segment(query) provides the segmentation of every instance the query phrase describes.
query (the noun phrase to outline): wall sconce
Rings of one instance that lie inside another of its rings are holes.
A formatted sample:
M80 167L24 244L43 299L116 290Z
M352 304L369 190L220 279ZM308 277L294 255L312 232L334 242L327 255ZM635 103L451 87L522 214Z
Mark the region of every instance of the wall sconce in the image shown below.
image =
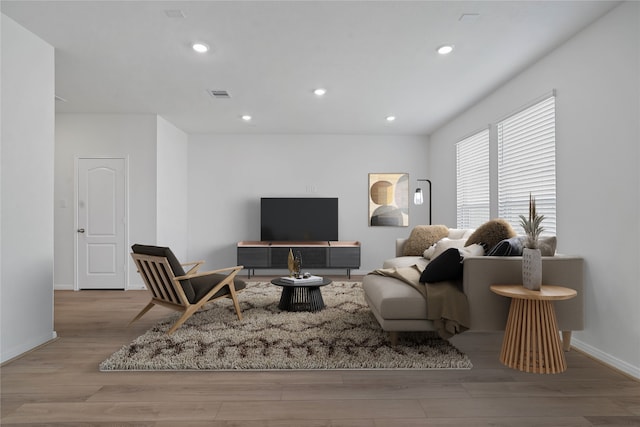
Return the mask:
M418 182L428 182L428 190L429 212L429 225L433 224L432 223L432 210L431 181L428 179L417 179ZM422 205L424 201L423 196L422 190L419 186L414 193L414 205Z

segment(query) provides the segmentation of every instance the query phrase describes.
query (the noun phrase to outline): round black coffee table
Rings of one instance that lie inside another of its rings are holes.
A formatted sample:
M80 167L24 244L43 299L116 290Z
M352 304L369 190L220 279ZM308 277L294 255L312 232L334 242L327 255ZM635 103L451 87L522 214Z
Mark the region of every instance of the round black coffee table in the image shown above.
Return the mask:
M325 307L321 292L320 287L331 284L332 280L323 277L322 281L307 283L290 283L278 278L271 280L272 284L283 288L278 308L282 310L295 312L300 311L308 311L312 312L321 310Z

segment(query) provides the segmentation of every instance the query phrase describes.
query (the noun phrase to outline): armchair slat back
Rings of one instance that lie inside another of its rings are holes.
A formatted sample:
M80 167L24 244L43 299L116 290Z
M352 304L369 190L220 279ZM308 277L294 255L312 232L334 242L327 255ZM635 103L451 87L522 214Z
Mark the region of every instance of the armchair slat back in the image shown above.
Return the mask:
M189 305L186 297L178 281L175 280L175 276L166 258L162 257L139 254L131 254L147 288L152 294L154 299L160 300L168 303L182 306Z

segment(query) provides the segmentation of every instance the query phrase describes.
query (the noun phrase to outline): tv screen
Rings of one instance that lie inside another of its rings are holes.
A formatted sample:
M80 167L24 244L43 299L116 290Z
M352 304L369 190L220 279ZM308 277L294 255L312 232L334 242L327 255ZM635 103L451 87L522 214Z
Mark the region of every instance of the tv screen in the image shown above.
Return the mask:
M338 198L261 198L261 241L338 241Z

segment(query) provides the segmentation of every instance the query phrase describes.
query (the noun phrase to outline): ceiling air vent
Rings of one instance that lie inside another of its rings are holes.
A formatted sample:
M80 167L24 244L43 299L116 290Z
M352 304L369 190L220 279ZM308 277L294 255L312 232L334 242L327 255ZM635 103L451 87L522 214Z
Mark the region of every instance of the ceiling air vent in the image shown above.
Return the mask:
M211 97L221 99L230 98L230 94L225 90L208 90L208 92Z
M164 10L166 16L170 18L185 18L185 16L182 10L176 9L166 9L168 10Z

